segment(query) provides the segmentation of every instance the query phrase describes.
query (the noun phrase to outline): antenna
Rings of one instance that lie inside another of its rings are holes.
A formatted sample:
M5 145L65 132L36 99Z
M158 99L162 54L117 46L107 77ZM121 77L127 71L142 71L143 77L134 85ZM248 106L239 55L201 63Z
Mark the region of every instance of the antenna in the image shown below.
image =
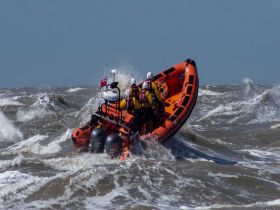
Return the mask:
M106 75L108 67L106 63L104 73L103 77L107 79L107 75Z
M113 78L113 83L115 80L115 76L117 73L117 69L112 69L111 71Z

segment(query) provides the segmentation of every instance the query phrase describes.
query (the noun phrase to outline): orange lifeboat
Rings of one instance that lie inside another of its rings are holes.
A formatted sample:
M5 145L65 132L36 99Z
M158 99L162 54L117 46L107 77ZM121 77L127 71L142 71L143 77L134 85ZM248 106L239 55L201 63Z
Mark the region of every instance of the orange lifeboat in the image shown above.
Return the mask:
M157 141L162 142L168 139L176 133L186 121L190 115L195 105L198 94L199 82L196 64L191 58L186 60L154 76L154 81L158 87L164 107L164 111L157 118L157 122L151 122L153 125L153 129L146 133L140 132L140 137L149 136L156 137ZM130 141L134 134L132 133L131 124L135 117L124 110L122 112L119 108L120 104L120 92L117 81L109 84L110 90L105 97L105 101L92 116L92 120L81 128L76 128L72 134L72 139L75 146L90 146L92 152L102 152L105 150L112 157L120 156L121 161L125 159L129 156Z

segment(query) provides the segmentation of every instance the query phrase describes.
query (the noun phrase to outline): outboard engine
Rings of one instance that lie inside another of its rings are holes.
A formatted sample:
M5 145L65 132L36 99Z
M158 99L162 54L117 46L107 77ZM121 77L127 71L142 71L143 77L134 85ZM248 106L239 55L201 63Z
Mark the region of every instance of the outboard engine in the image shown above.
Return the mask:
M116 134L111 134L106 138L105 147L106 153L112 158L116 158L120 156L122 152L122 141L121 137Z
M105 137L105 133L103 129L101 128L95 128L92 132L90 138L91 149L91 153L102 153L104 151Z

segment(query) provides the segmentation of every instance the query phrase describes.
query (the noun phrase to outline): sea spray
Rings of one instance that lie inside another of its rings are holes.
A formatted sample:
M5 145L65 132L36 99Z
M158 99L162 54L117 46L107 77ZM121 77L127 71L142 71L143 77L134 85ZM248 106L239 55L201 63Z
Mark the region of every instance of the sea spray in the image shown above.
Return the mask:
M254 93L254 88L253 81L249 78L245 78L243 79L244 91L244 95L247 96L252 96Z
M9 141L17 141L21 139L22 139L23 135L21 131L13 125L11 121L0 111L0 140Z

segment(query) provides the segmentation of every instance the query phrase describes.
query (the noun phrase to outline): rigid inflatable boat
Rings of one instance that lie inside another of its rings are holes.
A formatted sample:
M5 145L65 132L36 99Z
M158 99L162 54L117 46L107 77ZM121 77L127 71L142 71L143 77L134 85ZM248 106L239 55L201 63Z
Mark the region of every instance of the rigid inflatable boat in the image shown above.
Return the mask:
M111 84L106 84L106 88L101 92L104 99L104 103L100 104L96 112L92 114L91 120L81 127L75 129L72 133L72 140L75 146L88 146L93 153L101 153L105 150L108 155L113 158L118 157L122 160L126 159L129 155L131 142L135 137L136 134L132 132L131 125L135 117L124 110L120 110L120 103L121 97L120 90L118 87L118 82L113 81ZM145 137L152 136L159 142L163 142L176 134L176 133L186 121L190 115L195 105L198 94L199 82L195 60L187 59L187 60L159 73L154 76L154 81L159 90L164 109L157 118L157 122L152 122L154 126L153 126L152 130L136 132L139 138L136 138L140 141L144 141ZM138 87L142 87L140 83Z

